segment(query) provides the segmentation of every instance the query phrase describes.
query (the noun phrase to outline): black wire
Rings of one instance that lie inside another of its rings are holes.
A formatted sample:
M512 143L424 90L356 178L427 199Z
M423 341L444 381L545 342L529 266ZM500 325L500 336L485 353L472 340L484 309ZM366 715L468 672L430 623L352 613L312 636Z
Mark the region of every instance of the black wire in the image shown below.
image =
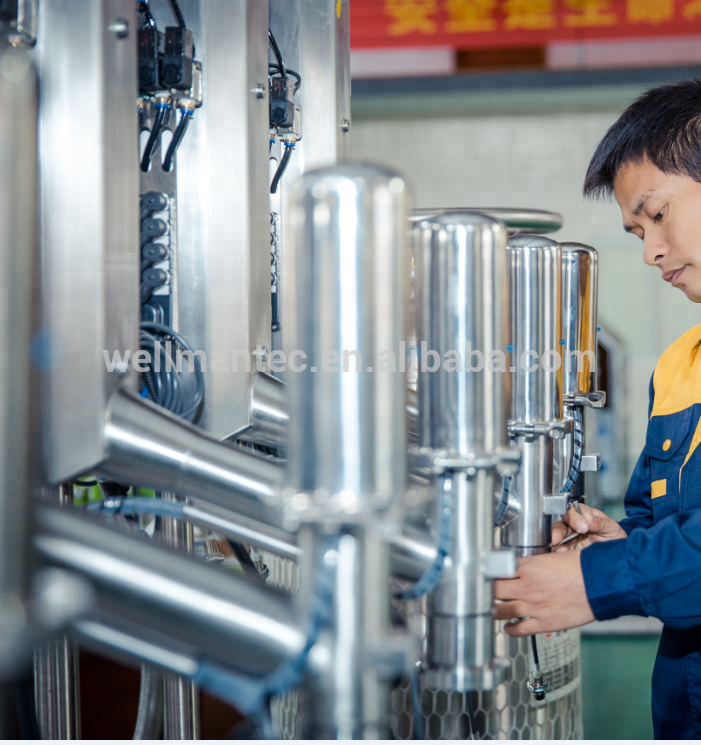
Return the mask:
M139 4L139 11L145 15L147 21L147 25L157 31L157 28L155 20L151 12L147 0L141 0Z
M229 540L228 542L235 556L245 573L255 577L257 581L265 583L265 580L261 577L259 572L245 548L242 544Z
M474 740L477 736L476 720L475 717L474 705L472 697L472 692L468 691L465 695L466 697L468 718L470 726L470 739Z
M274 36L272 32L269 27L268 34L269 42L272 48L278 64L280 69L279 71L282 77L285 78L287 77L287 71L285 67L283 62L281 53Z
M535 666L539 668L539 662L537 646L536 637L535 635L531 635L531 642L534 659Z
M170 5L174 15L181 29L185 30L186 26L184 18L182 14L178 5L177 0L169 0Z
M297 72L290 69L286 67L286 73L294 77L297 82L295 83L294 90L296 93L299 89L302 81L301 76ZM269 63L269 75L280 74L280 68L278 64Z
M183 110L180 120L169 146L162 166L164 171L170 171L172 165L172 161L179 146L184 136L193 113L191 110Z
M161 130L165 116L165 106L159 106L157 112L154 124L145 148L141 163L141 168L142 172L147 172L149 168L152 153Z
M280 181L288 165L293 147L291 146L285 146L285 152L282 157L279 164L271 184L270 191L271 194L275 194L277 190Z

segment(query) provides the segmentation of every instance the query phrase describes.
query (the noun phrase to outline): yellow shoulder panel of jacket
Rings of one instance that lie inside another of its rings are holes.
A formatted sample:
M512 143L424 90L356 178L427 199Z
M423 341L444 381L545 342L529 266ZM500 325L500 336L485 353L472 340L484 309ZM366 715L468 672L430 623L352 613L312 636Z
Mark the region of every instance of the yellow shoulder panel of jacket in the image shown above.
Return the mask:
M655 393L651 417L674 414L701 402L701 333L701 323L676 340L661 356L653 375Z

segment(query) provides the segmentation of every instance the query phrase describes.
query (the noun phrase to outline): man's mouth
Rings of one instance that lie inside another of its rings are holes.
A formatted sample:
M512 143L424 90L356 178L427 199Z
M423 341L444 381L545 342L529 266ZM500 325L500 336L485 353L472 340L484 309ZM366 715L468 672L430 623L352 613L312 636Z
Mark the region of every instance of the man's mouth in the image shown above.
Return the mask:
M672 284L672 286L676 287L676 284L687 265L686 265L678 269L668 271L663 273L663 279L664 279Z

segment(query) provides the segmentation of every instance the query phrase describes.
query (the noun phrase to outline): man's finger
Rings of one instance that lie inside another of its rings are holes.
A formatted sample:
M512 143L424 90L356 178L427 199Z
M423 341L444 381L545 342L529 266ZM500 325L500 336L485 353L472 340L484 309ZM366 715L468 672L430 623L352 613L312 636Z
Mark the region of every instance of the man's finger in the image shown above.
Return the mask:
M519 577L512 579L507 579L497 580L494 585L495 598L501 600L512 600L519 597L520 584Z
M529 607L526 602L519 600L513 600L500 603L495 605L495 617L499 620L511 620L517 618L522 618L528 615Z
M520 637L529 636L543 631L542 624L536 619L530 618L525 620L511 623L505 624L504 629L507 634L512 637Z

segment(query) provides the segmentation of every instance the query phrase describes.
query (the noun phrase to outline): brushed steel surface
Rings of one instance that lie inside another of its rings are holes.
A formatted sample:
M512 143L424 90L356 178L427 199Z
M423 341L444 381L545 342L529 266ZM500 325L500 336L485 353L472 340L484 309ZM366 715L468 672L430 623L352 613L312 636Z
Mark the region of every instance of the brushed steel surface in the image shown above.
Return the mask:
M267 39L267 3L256 0L180 0L181 10L195 38L197 59L203 64L203 106L196 111L178 152L176 181L178 214L178 304L179 330L194 348L206 351L210 363L205 374L206 393L203 414L197 424L220 440L249 425L248 391L253 372L245 370L242 356L238 372L233 371L232 351L252 354L258 345L271 350L268 154ZM261 99L256 94L257 85L263 85L265 93ZM165 2L160 13L171 13ZM251 367L255 370L256 358L251 356Z
M54 0L40 3L37 52L40 80L39 139L41 198L42 328L40 339L44 390L44 445L48 480L59 483L91 468L105 457L104 414L110 395L128 377L135 381L134 373L107 372L103 352L138 350L139 268L138 180L136 33L135 4L129 0L97 0L88 3ZM108 29L117 18L127 19L131 31L121 39Z
M29 641L26 637L30 572L30 540L31 501L29 487L29 431L30 393L29 387L30 371L30 338L32 331L32 280L36 265L38 244L37 225L37 79L30 52L1 41L0 46L0 347L3 351L3 363L0 369L0 478L3 486L0 495L0 614L11 621L2 625L0 633L0 678L9 677L31 652Z

